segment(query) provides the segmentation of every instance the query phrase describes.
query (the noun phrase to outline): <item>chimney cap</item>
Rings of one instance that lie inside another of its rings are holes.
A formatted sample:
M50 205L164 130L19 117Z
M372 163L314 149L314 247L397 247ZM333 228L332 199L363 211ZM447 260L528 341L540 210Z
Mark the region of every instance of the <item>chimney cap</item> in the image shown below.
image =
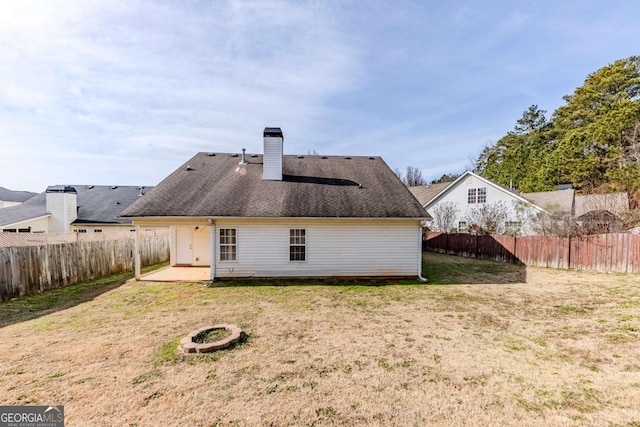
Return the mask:
M46 192L47 193L77 193L76 189L74 187L66 185L54 185L56 186L51 186L47 187Z
M281 128L277 127L265 127L263 135L265 137L278 137L283 138L283 134Z

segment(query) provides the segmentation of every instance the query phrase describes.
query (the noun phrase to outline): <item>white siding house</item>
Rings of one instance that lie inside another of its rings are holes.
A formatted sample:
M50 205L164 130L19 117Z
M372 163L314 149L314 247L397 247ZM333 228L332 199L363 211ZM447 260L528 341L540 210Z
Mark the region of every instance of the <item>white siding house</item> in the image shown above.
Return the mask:
M459 232L464 232L470 224L468 218L472 210L491 205L503 205L507 214L504 222L500 226L503 232L521 235L533 234L530 224L531 216L544 210L518 194L500 185L469 171L467 171L454 181L426 200L420 200L420 195L429 193L422 188L416 187L410 189L418 198L432 218L436 219L438 207L447 204L454 206L457 211L453 225L454 229ZM433 220L427 224L434 224Z
M264 156L252 155L241 162L242 172L238 173L238 155L221 153L199 153L164 180L144 199L134 204L122 214L131 217L135 226L170 226L171 246L170 265L205 266L211 267L211 278L286 277L421 277L421 223L427 216L426 212L380 157L354 156L282 156L283 137L279 128L266 128L264 134Z
M418 275L417 269L418 261L416 254L420 253L421 238L419 230L419 221L380 220L362 221L358 220L304 219L218 219L209 224L205 220L198 225L176 225L171 227L171 244L177 250L171 252L170 265L214 266L216 278L251 277L276 277L383 276L390 277ZM234 245L235 256L229 256L221 246ZM227 230L232 230L236 241L221 239ZM296 243L291 243L292 233L303 230ZM215 236L212 249L211 235Z

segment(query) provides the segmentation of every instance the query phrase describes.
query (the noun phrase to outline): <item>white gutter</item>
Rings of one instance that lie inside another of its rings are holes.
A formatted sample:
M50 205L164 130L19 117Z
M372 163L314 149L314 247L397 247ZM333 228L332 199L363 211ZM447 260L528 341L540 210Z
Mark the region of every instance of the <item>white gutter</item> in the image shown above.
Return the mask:
M157 223L165 223L169 220L175 220L176 223L180 222L180 225L187 225L191 224L196 225L202 224L203 220L283 220L287 221L298 220L333 220L350 221L371 220L388 221L429 220L434 219L430 216L418 217L279 217L275 216L271 217L263 216L264 217L222 216L196 216L192 217L182 216L146 216L142 217L116 217L124 219L132 219L133 223L142 221L146 225L157 225Z

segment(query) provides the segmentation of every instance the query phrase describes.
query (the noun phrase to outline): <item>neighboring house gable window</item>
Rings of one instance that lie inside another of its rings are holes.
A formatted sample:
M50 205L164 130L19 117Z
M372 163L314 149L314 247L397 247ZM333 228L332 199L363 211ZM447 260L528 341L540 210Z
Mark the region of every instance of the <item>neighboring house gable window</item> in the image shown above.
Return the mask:
M487 199L487 191L486 187L482 187L477 189L477 203L486 203Z
M237 253L237 246L236 229L220 229L220 261L236 261Z
M462 233L467 231L467 222L465 221L459 221L458 224L458 232Z
M487 191L485 186L480 188L472 188L468 189L468 204L482 203L486 203L487 199Z
M87 230L85 229L78 229L77 232L80 233L87 233Z
M474 188L470 188L472 189L468 189L468 203L471 204L476 203L477 198L476 197L476 189Z
M306 261L306 229L290 229L290 261Z
M94 233L101 233L104 231L101 229L94 229Z

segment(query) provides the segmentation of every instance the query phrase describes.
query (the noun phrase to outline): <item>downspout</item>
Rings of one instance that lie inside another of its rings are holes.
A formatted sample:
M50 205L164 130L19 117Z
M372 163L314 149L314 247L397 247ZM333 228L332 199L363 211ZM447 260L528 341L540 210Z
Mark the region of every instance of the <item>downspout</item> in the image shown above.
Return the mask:
M216 237L215 222L211 219L208 220L210 227L210 282L215 282L216 258Z
M423 235L422 224L419 228L419 245L418 266L418 279L422 282L427 284L428 280L422 276L422 266L423 244Z

